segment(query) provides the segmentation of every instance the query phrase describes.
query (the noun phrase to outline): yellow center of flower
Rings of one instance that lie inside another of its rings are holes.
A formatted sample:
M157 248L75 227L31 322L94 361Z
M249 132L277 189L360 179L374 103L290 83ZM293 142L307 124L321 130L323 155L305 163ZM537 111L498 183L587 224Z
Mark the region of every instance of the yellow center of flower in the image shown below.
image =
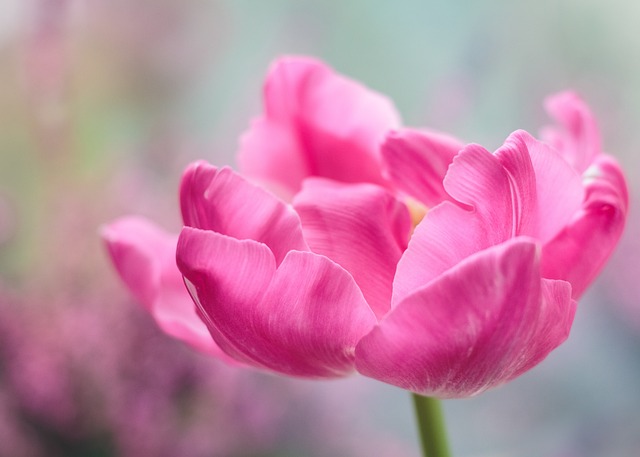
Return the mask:
M408 208L412 224L413 230L422 220L426 215L428 211L428 208L420 202L410 197L405 202Z

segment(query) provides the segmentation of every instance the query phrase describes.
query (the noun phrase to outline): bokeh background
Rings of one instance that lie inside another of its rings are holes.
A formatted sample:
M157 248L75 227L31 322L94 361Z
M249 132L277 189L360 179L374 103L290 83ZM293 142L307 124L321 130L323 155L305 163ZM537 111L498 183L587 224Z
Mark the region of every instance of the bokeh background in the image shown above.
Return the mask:
M546 121L541 102L546 95L569 87L580 91L600 120L605 148L619 159L627 173L633 197L629 223L623 242L603 274L582 300L570 339L542 364L514 382L472 399L444 403L454 455L474 457L634 457L640 453L640 217L636 215L640 181L640 33L640 5L627 0L447 1L407 0L403 2L272 0L3 0L0 4L0 457L113 456L261 457L274 456L419 456L410 398L404 391L359 377L333 382L296 381L222 366L163 336L120 284L108 263L98 236L100 225L129 212L149 216L167 229L178 230L177 186L183 166L195 158L232 166L239 136L260 109L261 82L271 59L283 54L307 54L320 57L342 72L393 98L407 125L439 128L492 149L517 127L534 132Z

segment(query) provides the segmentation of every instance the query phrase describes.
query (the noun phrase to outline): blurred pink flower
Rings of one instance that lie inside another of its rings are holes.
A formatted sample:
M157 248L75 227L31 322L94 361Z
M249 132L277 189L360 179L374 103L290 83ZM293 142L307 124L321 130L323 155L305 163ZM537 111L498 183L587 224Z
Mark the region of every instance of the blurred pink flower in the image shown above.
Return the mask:
M176 267L175 256L177 236L168 234L145 219L137 217L125 217L103 228L102 234L119 274L136 298L155 319L159 326L168 334L178 339L183 340L199 350L227 361L232 362L214 343L202 322L196 314L193 302L185 291L183 280Z
M581 177L584 190L584 196L579 210L573 214L571 219L559 234L544 247L544 255L557 261L545 263L543 272L546 277L568 280L571 284L573 297L578 298L595 278L611 255L621 236L627 220L629 197L625 176L614 158L602 152L600 141L600 133L594 118L587 105L574 92L563 92L548 98L545 103L548 111L560 124L545 128L542 133L543 139L556 146L563 157Z
M49 157L67 154L69 149L68 140L70 126L68 116L69 106L68 91L70 83L71 56L69 38L69 23L73 2L69 0L31 0L27 2L31 11L25 38L21 42L22 48L23 80L26 91L37 137L43 147L39 148Z
M392 105L357 84L340 77L315 60L287 59L276 64L267 79L265 116L256 121L243 141L239 160L247 173L288 199L293 195L292 206L228 169L217 169L200 161L187 168L181 186L181 205L185 227L178 240L177 262L200 315L216 343L228 355L245 364L289 375L313 378L343 376L353 371L426 395L464 398L515 378L541 361L568 336L579 296L597 274L615 246L623 228L627 209L626 182L615 160L601 153L596 126L586 106L575 96L565 93L550 99L551 112L562 124L545 132L559 151L522 131L514 132L496 153L439 133L406 129L389 133L383 145L384 130L395 126ZM120 270L142 271L128 265L125 256L113 256ZM132 276L134 289L146 281Z

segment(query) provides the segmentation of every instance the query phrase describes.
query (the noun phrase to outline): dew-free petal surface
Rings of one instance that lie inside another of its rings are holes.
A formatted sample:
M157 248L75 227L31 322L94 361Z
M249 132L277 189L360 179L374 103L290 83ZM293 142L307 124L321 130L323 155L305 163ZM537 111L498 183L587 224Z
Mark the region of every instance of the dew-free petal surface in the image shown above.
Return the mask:
M308 250L301 231L299 218L292 208L274 195L251 183L227 167L219 169L200 160L190 165L183 175L180 191L181 209L185 225L217 232L239 239L250 239L266 244L272 251L278 264L290 250Z
M398 261L407 245L411 229L411 223L408 208L384 188L370 184L344 184L324 179L312 178L305 181L302 191L294 198L294 207L300 216L305 239L313 252L327 256L349 271L362 291L366 299L379 318L390 309L392 283Z

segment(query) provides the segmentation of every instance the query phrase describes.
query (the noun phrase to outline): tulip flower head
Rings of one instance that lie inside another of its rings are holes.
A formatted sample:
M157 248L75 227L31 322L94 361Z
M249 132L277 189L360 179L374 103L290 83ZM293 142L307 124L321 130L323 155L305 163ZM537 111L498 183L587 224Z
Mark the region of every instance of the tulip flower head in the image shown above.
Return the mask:
M442 398L471 396L509 381L535 366L568 337L579 297L596 276L618 241L626 218L627 194L625 179L614 159L600 152L599 134L588 108L575 94L565 93L549 99L548 108L560 125L544 129L543 142L524 131L515 131L495 153L438 132L401 128L391 102L312 59L284 58L272 67L265 86L265 110L243 137L239 159L246 176L201 162L190 165L182 178L180 197L184 226L175 248L178 270L169 268L172 277L182 276L196 308L181 303L174 316L188 313L193 332L205 326L219 350L238 363L287 375L309 378L341 377L356 372L420 394ZM126 252L145 252L144 259L157 258L157 251L139 247L148 241L132 238L129 246L119 242L130 229L116 227L108 239L114 260L133 288L142 285L157 297L164 296L160 286L128 272L127 262L142 262ZM159 320L159 304L149 306Z

